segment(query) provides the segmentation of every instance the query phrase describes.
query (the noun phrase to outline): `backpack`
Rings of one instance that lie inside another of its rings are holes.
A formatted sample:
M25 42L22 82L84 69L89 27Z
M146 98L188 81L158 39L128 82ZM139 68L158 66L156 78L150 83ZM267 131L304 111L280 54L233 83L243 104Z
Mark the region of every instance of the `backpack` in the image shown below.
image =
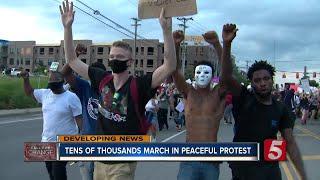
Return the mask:
M144 108L140 107L139 102L139 97L137 83L137 79L133 77L131 77L129 78L130 82L130 94L132 97L133 102L135 110L135 112L139 120L140 124L140 128L139 133L143 134L147 134L149 128L151 124L147 121L147 117L146 117L144 112L145 112ZM102 89L113 79L113 76L111 75L106 75L101 81L99 85L99 91L101 94Z

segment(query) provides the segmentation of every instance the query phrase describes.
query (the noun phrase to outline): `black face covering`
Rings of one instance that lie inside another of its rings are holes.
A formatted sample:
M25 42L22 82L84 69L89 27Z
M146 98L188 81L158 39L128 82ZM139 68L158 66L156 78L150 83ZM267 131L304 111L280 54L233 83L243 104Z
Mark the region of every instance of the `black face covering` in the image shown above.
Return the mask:
M48 84L48 88L52 90L53 92L57 92L55 91L59 90L63 88L63 81L59 82L49 82Z
M109 66L110 66L114 74L115 73L121 73L125 71L125 69L126 71L128 67L127 63L129 60L124 61L120 61L120 60L115 59L113 60L109 60L108 65Z

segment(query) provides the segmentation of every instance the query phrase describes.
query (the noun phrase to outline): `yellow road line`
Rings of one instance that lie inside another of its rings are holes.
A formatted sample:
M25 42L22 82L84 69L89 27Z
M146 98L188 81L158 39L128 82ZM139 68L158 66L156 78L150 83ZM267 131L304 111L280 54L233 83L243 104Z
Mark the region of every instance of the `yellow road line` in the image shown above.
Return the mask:
M280 162L280 164L284 171L287 178L287 180L293 180L293 177L288 167L288 166L285 161L281 161L283 162Z
M302 159L305 160L320 160L320 155L305 155L307 156L302 156Z
M289 163L293 169L295 174L298 178L300 180L301 180L300 174L298 172L291 159L287 154L287 158L289 162Z
M311 136L309 134L301 133L297 134L294 134L294 136L298 137Z
M296 128L311 136L320 141L320 136L319 136L316 134L312 132L311 131L304 128L300 126L296 126Z

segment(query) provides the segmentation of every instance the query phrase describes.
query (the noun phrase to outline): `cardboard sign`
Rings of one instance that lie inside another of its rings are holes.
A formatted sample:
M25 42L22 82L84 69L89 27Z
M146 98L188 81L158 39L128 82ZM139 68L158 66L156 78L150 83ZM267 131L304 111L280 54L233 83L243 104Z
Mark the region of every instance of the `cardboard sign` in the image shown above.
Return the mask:
M158 18L159 18L161 11L162 8L165 7L165 16L168 17L184 16L197 14L197 11L196 0L139 0L138 15L139 19Z
M50 67L50 71L57 71L57 70L59 66L59 62L52 62L52 63Z

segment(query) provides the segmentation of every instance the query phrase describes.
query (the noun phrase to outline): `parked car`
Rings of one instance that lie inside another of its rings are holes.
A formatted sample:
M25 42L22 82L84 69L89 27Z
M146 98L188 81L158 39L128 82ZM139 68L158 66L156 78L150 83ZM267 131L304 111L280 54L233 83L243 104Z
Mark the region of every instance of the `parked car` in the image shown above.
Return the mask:
M10 75L15 76L20 76L21 71L19 71L15 68L11 68L11 69L10 73L11 71Z

